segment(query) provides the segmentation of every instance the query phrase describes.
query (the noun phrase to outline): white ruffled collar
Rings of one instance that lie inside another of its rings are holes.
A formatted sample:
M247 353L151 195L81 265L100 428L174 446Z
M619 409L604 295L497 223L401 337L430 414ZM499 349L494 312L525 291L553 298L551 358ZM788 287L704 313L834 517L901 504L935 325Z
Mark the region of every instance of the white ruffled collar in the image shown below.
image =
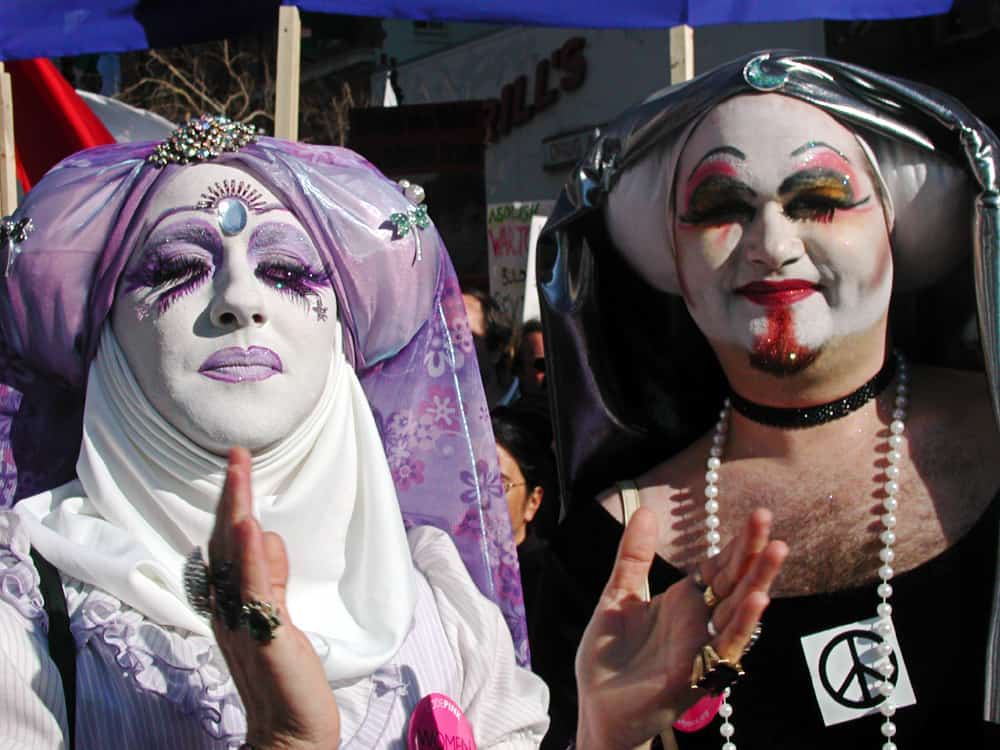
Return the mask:
M368 675L392 657L410 629L415 601L414 573L392 480L370 409L359 382L337 347L326 388L314 411L292 435L254 460L253 473L257 514L264 528L282 534L290 554L289 609L293 619L316 645L331 683ZM104 590L144 614L150 621L210 638L212 629L188 606L180 579L184 556L196 545L206 545L225 473L225 460L194 445L158 415L140 390L110 329L106 326L88 381L82 449L77 466L79 481L21 501L15 509L28 528L32 544L63 573Z

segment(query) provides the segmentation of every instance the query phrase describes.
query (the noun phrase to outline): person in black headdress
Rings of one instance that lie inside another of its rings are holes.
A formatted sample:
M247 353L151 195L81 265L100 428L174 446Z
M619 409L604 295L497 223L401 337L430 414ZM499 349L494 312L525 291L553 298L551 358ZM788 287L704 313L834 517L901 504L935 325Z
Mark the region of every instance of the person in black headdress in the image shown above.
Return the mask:
M542 236L539 270L548 372L564 491L574 506L555 547L593 604L609 568L625 519L640 505L660 517L660 533L649 581L653 595L684 576L693 565L716 554L754 507L767 506L790 550L754 651L743 659L750 676L721 705L718 732L676 733L681 747L735 747L734 731L744 747L931 747L961 736L994 737L1000 717L997 569L1000 473L997 446L997 142L992 132L957 102L933 90L826 58L767 51L745 57L650 98L609 127L572 175ZM929 367L958 351L963 362L985 359L986 374ZM982 341L963 348L975 310L969 277L974 268ZM586 603L556 624L568 639L587 615ZM552 715L573 711L572 691L554 688Z

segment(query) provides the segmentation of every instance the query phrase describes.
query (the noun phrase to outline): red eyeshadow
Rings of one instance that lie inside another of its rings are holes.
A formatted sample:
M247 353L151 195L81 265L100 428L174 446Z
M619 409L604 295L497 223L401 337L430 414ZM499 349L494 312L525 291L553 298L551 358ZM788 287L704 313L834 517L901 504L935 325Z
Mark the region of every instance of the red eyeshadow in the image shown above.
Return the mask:
M722 158L707 161L701 164L692 175L687 184L685 191L685 200L684 204L685 210L688 208L693 191L697 188L700 183L709 177L720 176L733 177L737 177L737 170L732 164Z

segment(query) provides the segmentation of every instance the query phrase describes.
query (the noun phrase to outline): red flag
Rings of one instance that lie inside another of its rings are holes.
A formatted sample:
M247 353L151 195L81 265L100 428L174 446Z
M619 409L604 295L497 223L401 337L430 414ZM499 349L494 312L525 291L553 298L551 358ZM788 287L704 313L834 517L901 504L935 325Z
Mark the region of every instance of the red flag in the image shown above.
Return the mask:
M18 161L18 176L25 192L61 159L82 149L114 142L114 138L49 59L36 58L25 60L5 62L5 66L11 77L16 150Z

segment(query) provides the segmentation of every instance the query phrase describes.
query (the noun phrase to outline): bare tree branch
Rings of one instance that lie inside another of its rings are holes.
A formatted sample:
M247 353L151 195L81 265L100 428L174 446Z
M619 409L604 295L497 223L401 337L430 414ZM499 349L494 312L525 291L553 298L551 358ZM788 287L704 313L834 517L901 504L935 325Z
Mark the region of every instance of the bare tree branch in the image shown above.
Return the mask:
M158 51L150 51L151 57L159 62L194 95L202 99L218 113L222 113L224 109L221 103L209 95L204 86L193 82L164 56Z
M264 34L180 48L127 53L122 56L124 87L116 97L130 104L151 110L177 123L206 111L226 115L238 121L256 125L266 131L274 128L276 36ZM334 39L328 46L339 53L342 67L308 81L302 81L300 96L300 136L304 141L344 145L348 144L351 109L367 105L370 70L365 60L372 58L370 40L353 49Z

